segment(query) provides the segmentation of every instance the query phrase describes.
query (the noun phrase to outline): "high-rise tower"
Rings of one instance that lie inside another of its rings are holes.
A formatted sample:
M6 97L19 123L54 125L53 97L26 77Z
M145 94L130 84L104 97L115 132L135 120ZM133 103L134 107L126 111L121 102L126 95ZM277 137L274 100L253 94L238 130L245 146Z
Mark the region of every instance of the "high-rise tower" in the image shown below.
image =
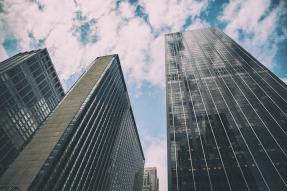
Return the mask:
M14 162L0 179L0 185L17 186L23 191L28 190L42 191L59 190L103 190L134 191L141 190L144 164L144 158L125 83L119 60L117 55L98 57L67 94L41 127L36 133L31 141L20 154Z
M225 190L240 191L247 190L251 191L280 190L287 190L287 86L277 77L229 37L218 29L210 28L178 33L166 34L165 39L166 63L167 111L168 155L169 191L195 190L200 191L221 191Z
M20 53L0 63L0 176L15 158L21 150L28 142L39 126L46 118L49 114L57 105L64 96L64 92L48 53L46 49L41 49L33 51Z
M157 174L157 169L154 167L146 167L144 170L143 184L143 188L142 191L159 191L159 180Z

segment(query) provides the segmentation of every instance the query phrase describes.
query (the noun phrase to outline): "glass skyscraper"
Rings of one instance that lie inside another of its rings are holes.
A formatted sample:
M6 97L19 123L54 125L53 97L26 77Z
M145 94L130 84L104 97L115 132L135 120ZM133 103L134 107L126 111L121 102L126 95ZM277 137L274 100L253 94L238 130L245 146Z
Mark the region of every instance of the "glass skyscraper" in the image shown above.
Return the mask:
M144 164L144 157L126 87L118 56L116 55L98 57L91 65L91 66L80 78L36 133L34 137L0 179L0 185L11 186L17 186L23 191L27 190L31 191L70 190L76 191L81 190L90 191L95 190L99 190L107 191L111 190L118 191L136 191L141 190Z
M39 126L56 106L64 96L64 92L48 53L46 49L41 49L33 51L20 53L0 63L0 176L21 150L28 142Z
M287 86L283 82L228 36L216 28L209 28L178 33L167 34L165 38L166 66L167 108L168 164L169 191L244 191L287 190Z

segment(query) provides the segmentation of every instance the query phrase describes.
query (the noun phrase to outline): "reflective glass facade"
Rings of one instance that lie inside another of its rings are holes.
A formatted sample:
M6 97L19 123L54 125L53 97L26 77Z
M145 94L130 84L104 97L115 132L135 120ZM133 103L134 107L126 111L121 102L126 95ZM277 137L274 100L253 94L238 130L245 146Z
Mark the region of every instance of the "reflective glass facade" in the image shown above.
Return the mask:
M87 191L92 190L136 191L141 190L144 164L144 157L137 131L130 103L119 60L117 55L113 55L98 58L94 61L89 69L79 80L67 94L63 100L37 132L31 141L0 180L0 184L5 185L12 185L19 186L21 190L39 190L43 191L58 190L83 190Z
M211 190L216 191L230 190L235 191L243 191L287 190L287 86L278 78L235 42L225 34L216 28L210 28L178 33L167 34L165 38L167 91L167 114L169 190L174 191L207 191Z
M46 49L41 49L35 51L20 53L0 63L0 174L2 174L8 166L27 143L38 128L40 124L44 121L49 114L57 105L64 95L63 90L48 53Z

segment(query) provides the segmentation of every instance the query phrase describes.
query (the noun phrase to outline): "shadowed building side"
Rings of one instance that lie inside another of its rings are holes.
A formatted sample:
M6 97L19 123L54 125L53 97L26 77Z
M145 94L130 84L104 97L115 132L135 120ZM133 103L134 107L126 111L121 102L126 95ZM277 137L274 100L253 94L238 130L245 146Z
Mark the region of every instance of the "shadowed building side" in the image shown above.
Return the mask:
M143 172L144 158L126 87L119 60L117 55L111 55L97 58L68 93L59 105L48 118L41 128L20 155L6 172L0 179L0 184L5 185L13 185L21 187L21 191L28 190L110 190L134 190L142 185L141 179Z
M7 169L9 165L23 148L30 140L38 128L51 112L58 104L64 96L64 92L46 48L32 51L20 53L0 63L0 146L0 175Z

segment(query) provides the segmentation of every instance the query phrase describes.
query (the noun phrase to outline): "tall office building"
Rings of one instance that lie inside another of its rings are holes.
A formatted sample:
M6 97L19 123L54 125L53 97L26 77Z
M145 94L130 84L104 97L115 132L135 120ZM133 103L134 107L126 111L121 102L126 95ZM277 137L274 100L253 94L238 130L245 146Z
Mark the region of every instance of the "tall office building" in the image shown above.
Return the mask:
M218 29L210 28L178 33L174 33L165 35L167 101L168 163L169 191L223 191L227 190L236 191L244 191L287 190L287 86L277 77L229 37Z
M28 190L30 191L71 190L75 191L80 190L90 191L91 190L101 190L134 191L141 190L142 184L144 161L144 157L136 126L119 60L117 55L98 57L92 64L90 68L85 72L35 134L33 138L20 154L14 162L0 179L0 184L8 186L17 186L23 191Z
M159 191L159 180L157 174L157 169L154 167L148 167L144 169L143 186L142 191Z
M0 176L21 150L27 143L38 128L40 124L44 121L49 114L57 105L64 95L63 89L58 78L48 53L46 49L41 49L35 51L20 53L0 63Z

